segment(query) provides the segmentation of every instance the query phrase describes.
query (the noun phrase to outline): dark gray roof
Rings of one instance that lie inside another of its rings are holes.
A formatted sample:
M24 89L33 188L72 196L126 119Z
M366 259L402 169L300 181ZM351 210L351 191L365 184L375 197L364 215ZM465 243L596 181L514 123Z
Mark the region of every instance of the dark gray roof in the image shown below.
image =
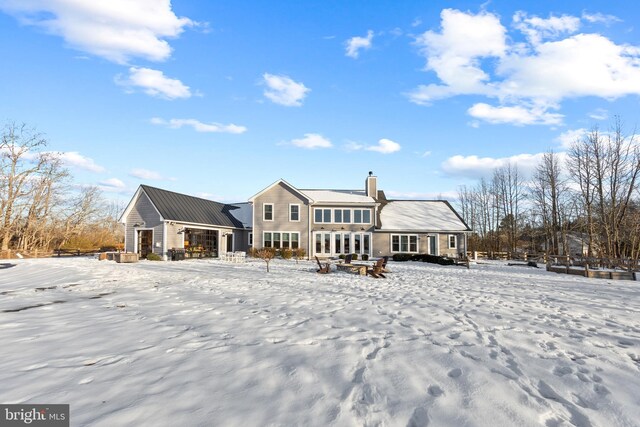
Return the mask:
M169 191L145 185L140 186L146 194L165 220L180 222L214 225L236 228L243 228L243 224L231 214L231 211L241 208L235 206L212 201Z

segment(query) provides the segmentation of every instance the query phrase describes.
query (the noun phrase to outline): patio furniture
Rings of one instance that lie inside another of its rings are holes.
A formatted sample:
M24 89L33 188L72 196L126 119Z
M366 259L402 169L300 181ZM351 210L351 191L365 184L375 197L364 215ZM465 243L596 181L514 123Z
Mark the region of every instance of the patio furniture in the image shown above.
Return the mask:
M237 263L244 263L246 259L246 252L242 251L236 251L235 253L234 251L232 258L232 262Z
M324 274L326 274L330 272L330 263L328 263L328 262L323 265L320 261L317 256L315 256L319 269L318 268L317 273Z
M370 275L375 278L381 278L379 277L386 278L384 271L383 262L384 264L384 258L380 258L371 269L366 269L366 274Z

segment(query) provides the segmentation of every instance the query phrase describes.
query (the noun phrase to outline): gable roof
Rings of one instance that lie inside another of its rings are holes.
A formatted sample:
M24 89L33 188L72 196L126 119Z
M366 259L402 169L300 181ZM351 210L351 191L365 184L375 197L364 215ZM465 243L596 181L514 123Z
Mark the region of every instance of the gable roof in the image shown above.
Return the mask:
M235 210L240 209L240 207L234 206L170 191L144 185L139 186L149 198L164 220L198 224L216 225L225 227L236 228L244 228L243 223L231 213Z
M297 194L301 197L308 200L310 202L314 202L309 197L309 196L303 193L298 189L283 179L279 179L256 194L249 198L249 202L254 202L255 199L277 185L281 184L287 187Z
M455 232L472 231L447 201L425 200L390 200L381 208L380 215L380 231L449 232Z

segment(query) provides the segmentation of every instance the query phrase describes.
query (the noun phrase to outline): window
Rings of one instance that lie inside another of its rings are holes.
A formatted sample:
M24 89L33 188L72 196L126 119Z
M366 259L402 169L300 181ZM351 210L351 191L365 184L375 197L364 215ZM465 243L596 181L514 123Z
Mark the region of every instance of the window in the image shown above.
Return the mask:
M331 223L331 216L332 210L330 209L321 209L317 208L315 209L314 210L314 219L315 223Z
M274 207L272 203L267 203L263 204L263 220L266 221L273 221L273 211Z
M391 235L391 252L418 253L418 237L415 235Z
M351 223L351 210L349 209L335 209L333 210L334 218L334 223L344 223L346 224Z
M448 238L448 248L451 249L456 249L457 247L457 236L455 235L449 235Z
M354 223L358 223L369 224L371 223L371 210L369 209L354 209L353 213L354 215Z
M293 222L297 222L300 221L300 205L298 204L290 204L289 207L289 220Z
M254 233L250 232L248 234L248 246L251 247L253 246L253 234Z
M264 232L263 234L264 238L263 239L264 247L272 247L278 249L282 248L282 249L286 248L295 249L299 247L299 232Z

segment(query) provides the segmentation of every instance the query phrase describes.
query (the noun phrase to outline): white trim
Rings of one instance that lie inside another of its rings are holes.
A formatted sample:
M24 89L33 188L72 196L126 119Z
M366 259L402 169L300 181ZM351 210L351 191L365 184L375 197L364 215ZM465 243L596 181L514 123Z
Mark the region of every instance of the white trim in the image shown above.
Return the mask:
M265 222L273 222L274 220L275 214L275 210L274 203L263 203L262 206L262 220ZM267 219L265 218L266 214L265 207L267 206L271 206L271 219Z
M164 221L165 220L162 216L157 208L147 193L143 189L141 185L139 187L134 195L125 209L119 220L120 223L126 224L126 219L137 202L140 196L143 192L149 201L152 206L158 214L160 221Z
M314 207L313 214L313 220L314 224L332 224L333 218L333 209L328 207L322 208L318 207ZM322 216L322 221L317 223L316 218L316 211L318 210L322 211L321 218ZM327 210L330 212L330 216L329 221L324 221L324 211Z
M247 245L249 248L253 247L253 232L248 232L248 236Z
M458 247L458 240L457 235L453 234L448 234L447 239L447 245L448 249L457 249ZM451 246L451 237L454 237L455 239L455 245L453 246Z
M163 227L162 248L162 257L164 261L168 261L167 254L167 222L163 220Z
M390 240L389 239L390 249L391 253L420 253L419 240L419 236L416 234L401 234L395 233L397 234L389 234ZM398 249L397 251L393 249L393 237L398 235ZM407 251L402 251L402 237L407 237ZM416 241L416 250L414 251L411 250L411 237L415 237Z
M276 186L281 183L285 185L295 192L310 203L313 203L313 200L308 196L286 181L282 179L280 179L268 186L247 200L250 202L254 202L256 198L257 198L272 188Z
M135 227L134 229L133 227L134 233L134 240L133 253L138 253L139 255L138 242L139 244L138 237L138 231L152 231L152 239L151 237L152 245L151 244L152 251L150 251L156 253L153 251L155 243L155 232L154 228L150 227Z
M267 247L264 245L265 241L264 237L265 233L271 233L271 242L272 246L269 247L276 247L272 245L274 241L273 236L274 233L279 233L280 237L279 241L280 245L277 249L285 249L282 245L283 241L282 236L283 233L289 233L289 245L288 249L292 249L292 241L293 243L292 235L296 233L298 237L297 241L298 245L297 247L300 248L300 244L301 232L299 231L277 230L266 230L262 232L262 239L263 247Z
M426 239L427 237L427 254L432 255L439 256L440 243L439 242L439 234L435 233L430 233L432 234L427 234ZM430 239L432 238L435 239L435 253L431 253Z
M300 204L292 203L290 203L289 206L289 222L300 222L300 218L301 214ZM298 210L297 215L298 215L298 219L296 220L291 219L291 214L292 214L291 210L292 206L297 206Z

